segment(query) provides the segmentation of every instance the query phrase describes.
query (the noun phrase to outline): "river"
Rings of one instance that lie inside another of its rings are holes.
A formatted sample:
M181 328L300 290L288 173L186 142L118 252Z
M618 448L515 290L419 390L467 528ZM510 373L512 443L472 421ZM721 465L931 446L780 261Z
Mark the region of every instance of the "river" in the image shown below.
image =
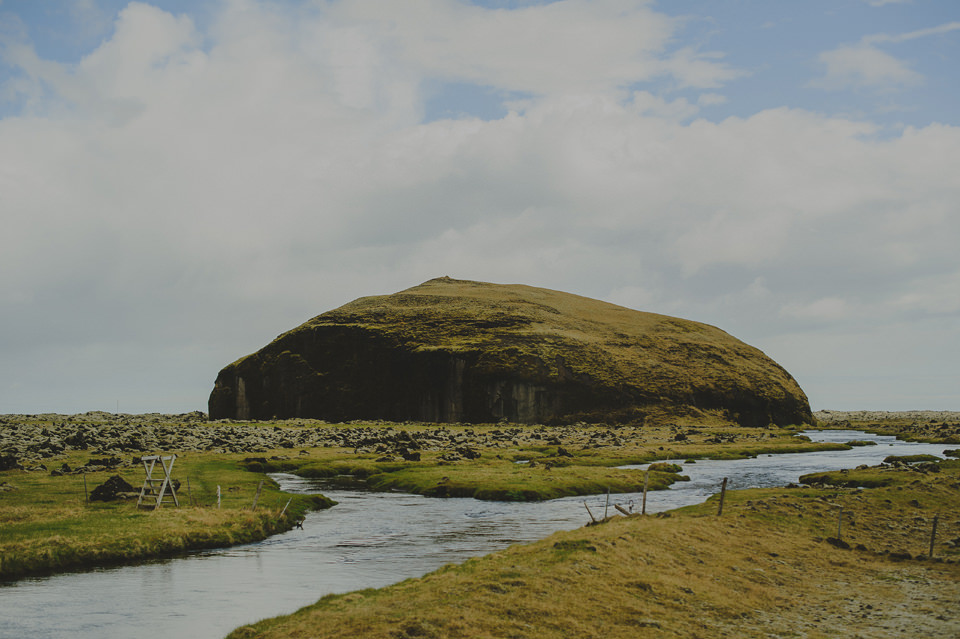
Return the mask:
M182 558L0 583L0 638L61 639L128 639L135 636L182 637L193 639L221 638L240 625L291 612L328 594L383 586L515 544L541 539L556 531L578 528L590 520L582 502L586 501L597 518L604 514L606 495L565 498L536 503L489 502L459 498L437 499L414 495L336 489L291 475L274 475L285 491L302 493L321 492L340 503L331 509L308 514L302 530L296 529L254 544L192 553ZM878 444L841 451L775 455L732 461L704 460L682 466L691 480L648 495L647 512L656 512L696 503L717 492L724 476L730 489L785 485L810 472L877 464L890 454L940 454L951 446L902 442L857 431L807 431L813 441L875 440ZM641 494L615 494L610 497L609 514L615 514L613 503L640 508Z

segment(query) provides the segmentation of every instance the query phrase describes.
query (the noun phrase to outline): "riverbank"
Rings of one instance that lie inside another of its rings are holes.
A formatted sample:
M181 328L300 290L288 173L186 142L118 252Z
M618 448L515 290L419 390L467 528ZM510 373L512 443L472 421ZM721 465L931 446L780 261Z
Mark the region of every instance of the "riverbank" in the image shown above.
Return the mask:
M541 501L560 497L597 494L607 492L640 492L646 485L649 490L661 490L687 478L668 465L654 466L648 476L641 471L617 467L674 459L740 459L762 455L849 449L849 444L814 442L790 429L756 429L722 425L700 426L611 426L601 425L513 427L498 425L459 426L387 425L376 427L356 427L363 437L353 450L333 447L306 451L294 458L251 458L246 467L257 472L287 472L306 477L360 481L373 490L394 490L433 497L463 497L499 501Z
M947 443L960 444L960 411L927 411L923 410L894 412L886 411L844 411L822 410L814 413L815 420L824 428L851 428L884 435L892 435L906 441L916 441L932 443Z
M104 464L85 465L90 455L74 452L63 454L52 472L7 471L0 474L0 580L177 556L192 550L227 546L257 541L293 527L307 510L328 507L333 503L320 496L290 496L280 492L274 481L244 471L235 457L198 453L181 455L175 460L172 475L178 481L179 508L169 503L157 509L137 509L137 496L146 476L143 467L119 458L98 460ZM97 501L96 488L117 476L135 490L114 496L108 501ZM153 476L163 475L158 463ZM77 467L87 470L74 474Z
M107 460L128 460L140 454L168 453L236 456L248 470L259 473L282 471L309 477L348 477L380 490L397 490L436 497L455 496L492 500L537 501L565 496L642 490L645 481L650 490L664 489L684 476L670 472L651 472L649 480L639 472L615 467L667 459L735 459L767 453L785 453L843 448L843 444L811 443L788 428L745 428L703 415L630 425L583 424L553 427L504 424L472 425L368 423L332 424L311 420L259 422L206 422L202 413L178 415L117 415L90 413L79 415L0 416L0 472L55 473L66 462L74 475L100 469L97 463Z
M284 498L268 480L257 511L250 511L259 480L268 472L281 470L309 477L346 478L380 490L397 490L437 497L462 496L496 500L538 501L562 496L641 491L646 479L642 471L614 467L666 459L734 459L759 455L845 448L845 444L812 443L788 428L744 428L703 416L679 417L631 425L579 424L574 426L460 425L367 423L335 424L306 420L271 422L207 422L202 412L177 415L114 415L99 412L80 415L0 415L0 579L171 556L191 550L255 541L290 528L306 509L325 506L322 499L295 498L280 518ZM130 502L88 503L83 487L89 490L118 474L138 491L145 477L138 456L158 453L179 455L172 476L181 482L181 508L140 511ZM650 472L649 488L656 491L684 478L681 474L665 470ZM222 508L215 509L217 485L223 488Z
M960 462L943 461L937 471L900 468L885 470L893 479L886 487L862 490L834 486L728 491L720 517L718 499L656 516L615 517L599 525L558 533L533 544L517 546L384 588L329 596L295 613L236 629L230 639L285 639L295 637L685 637L956 637L960 631L960 516ZM939 524L933 558L928 557L934 517ZM839 537L837 527L840 510L844 513Z

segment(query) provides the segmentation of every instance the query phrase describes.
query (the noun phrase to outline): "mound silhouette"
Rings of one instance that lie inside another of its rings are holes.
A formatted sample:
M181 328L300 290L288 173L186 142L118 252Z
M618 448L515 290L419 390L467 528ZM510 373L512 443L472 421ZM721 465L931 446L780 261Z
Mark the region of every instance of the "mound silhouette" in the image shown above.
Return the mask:
M367 419L486 423L503 420L532 423L587 421L628 422L655 416L711 412L746 426L800 424L812 421L808 400L792 376L762 352L707 324L630 309L568 293L521 285L499 285L443 277L392 295L365 297L318 316L281 336L260 350L225 367L218 376L209 400L209 419L317 418L332 421Z

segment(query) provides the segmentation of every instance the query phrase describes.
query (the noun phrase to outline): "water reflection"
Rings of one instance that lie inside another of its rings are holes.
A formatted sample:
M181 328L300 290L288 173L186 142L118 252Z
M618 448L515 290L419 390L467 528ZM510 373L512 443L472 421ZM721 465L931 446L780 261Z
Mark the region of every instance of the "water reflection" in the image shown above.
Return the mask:
M483 502L471 499L439 499L396 493L378 493L332 487L290 475L276 475L286 491L301 493L322 492L341 503L332 509L308 514L303 530L295 529L255 544L195 553L183 559L19 581L0 587L0 637L128 639L148 628L151 634L203 638L221 637L237 626L267 617L291 612L328 594L385 585L430 572L438 567L585 524L589 518L582 504L585 500L596 516L603 514L607 496L575 497L530 504ZM844 451L768 456L736 461L700 461L682 466L692 481L675 484L672 489L648 494L647 511L655 512L699 502L717 491L722 477L729 477L728 488L740 488L782 485L793 482L803 473L879 463L886 455L927 453L940 455L946 446L897 442L894 438L869 435L855 431L808 432L816 441L874 440L880 445ZM620 494L611 496L609 512L614 513L613 503L640 505L641 494Z

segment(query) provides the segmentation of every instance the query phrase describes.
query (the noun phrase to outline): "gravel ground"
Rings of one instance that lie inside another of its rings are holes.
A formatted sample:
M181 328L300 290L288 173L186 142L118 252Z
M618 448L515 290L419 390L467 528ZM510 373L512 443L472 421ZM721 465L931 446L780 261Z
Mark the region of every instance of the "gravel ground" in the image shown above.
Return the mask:
M768 638L822 639L829 637L841 637L849 639L880 639L899 638L922 639L953 639L960 636L960 582L956 577L956 566L903 563L865 569L861 566L839 566L833 571L818 578L819 583L794 598L789 610L756 611L754 617L747 622L755 628L762 628ZM720 630L720 636L737 636L737 625L730 624Z
M134 457L146 453L192 451L227 453L261 453L278 449L301 449L315 447L338 447L352 449L356 453L380 453L386 458L399 459L410 450L439 451L450 461L474 456L474 448L514 447L520 443L540 445L576 445L580 447L620 446L627 433L636 434L635 430L598 427L558 426L553 427L504 425L474 429L471 425L446 424L442 425L402 424L369 421L346 424L330 424L322 421L297 419L274 422L240 422L229 420L207 421L205 413L197 412L175 415L149 414L135 415L92 412L76 415L0 415L0 469L48 470L49 460L56 459L68 451L85 451L92 457L87 465L71 469L74 473L135 464Z
M884 421L889 420L942 421L953 422L960 421L960 411L927 411L923 410L913 411L870 411L866 410L852 411L819 410L813 413L814 417L821 422L831 423L845 421Z

